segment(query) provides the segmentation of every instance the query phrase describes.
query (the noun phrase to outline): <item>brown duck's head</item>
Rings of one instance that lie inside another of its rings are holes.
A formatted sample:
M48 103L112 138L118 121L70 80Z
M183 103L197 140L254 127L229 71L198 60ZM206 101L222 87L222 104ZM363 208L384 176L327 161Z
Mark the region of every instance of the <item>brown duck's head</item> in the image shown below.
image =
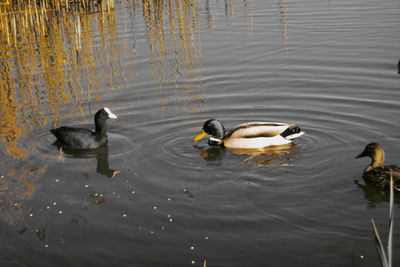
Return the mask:
M369 157L374 161L372 162L377 162L381 164L383 164L385 155L383 147L380 144L376 143L370 143L365 147L364 151L354 158L358 159L359 158L368 156Z

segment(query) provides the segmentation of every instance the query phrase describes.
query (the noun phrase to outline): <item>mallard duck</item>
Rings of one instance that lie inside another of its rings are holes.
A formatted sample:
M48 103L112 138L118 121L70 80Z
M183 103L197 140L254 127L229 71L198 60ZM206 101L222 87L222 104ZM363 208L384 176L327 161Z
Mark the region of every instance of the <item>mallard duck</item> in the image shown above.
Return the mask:
M210 119L205 122L202 129L198 135L192 139L197 142L207 135L211 135L208 141L208 145L218 145L233 149L260 149L272 146L276 146L288 144L292 142L292 140L304 134L297 125L292 124L269 122L251 122L238 125L228 132L225 132L225 128L221 122L215 119Z
M366 167L363 173L363 177L366 182L374 185L381 189L389 188L390 183L390 177L393 177L394 184L394 188L398 191L400 191L400 167L395 165L384 165L385 153L383 148L380 144L376 143L371 143L367 145L362 153L355 157L356 159L367 156L372 159L371 163Z
M106 120L109 118L117 119L117 116L111 112L109 108L105 107L97 111L94 117L95 125L95 132L88 129L82 128L69 127L63 126L55 129L51 129L50 132L56 137L58 142L60 142L62 146L75 149L95 149L104 145L108 142L108 139L106 131Z

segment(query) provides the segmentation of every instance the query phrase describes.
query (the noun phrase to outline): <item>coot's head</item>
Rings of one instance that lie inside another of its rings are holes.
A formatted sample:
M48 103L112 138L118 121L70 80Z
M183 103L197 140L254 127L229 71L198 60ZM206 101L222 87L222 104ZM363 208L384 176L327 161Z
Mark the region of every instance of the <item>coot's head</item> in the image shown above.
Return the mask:
M210 119L205 122L202 129L199 134L195 137L194 136L193 141L198 141L200 140L207 135L211 135L213 137L220 139L222 139L225 133L225 129L221 122L215 119Z
M99 120L100 121L104 121L108 119L108 118L117 119L117 117L116 115L112 113L110 109L106 107L103 107L105 108L99 110L95 115L95 121Z

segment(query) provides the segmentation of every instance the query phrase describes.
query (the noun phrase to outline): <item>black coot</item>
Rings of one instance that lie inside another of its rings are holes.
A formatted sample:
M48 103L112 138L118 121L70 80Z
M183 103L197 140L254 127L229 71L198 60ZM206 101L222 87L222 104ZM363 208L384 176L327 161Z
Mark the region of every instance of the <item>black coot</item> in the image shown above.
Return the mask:
M95 132L84 128L67 127L65 126L50 130L51 133L56 137L58 142L63 146L76 149L95 149L102 146L106 144L108 140L106 130L106 119L111 118L115 119L118 117L112 113L109 108L105 107L97 112L94 117L95 125Z

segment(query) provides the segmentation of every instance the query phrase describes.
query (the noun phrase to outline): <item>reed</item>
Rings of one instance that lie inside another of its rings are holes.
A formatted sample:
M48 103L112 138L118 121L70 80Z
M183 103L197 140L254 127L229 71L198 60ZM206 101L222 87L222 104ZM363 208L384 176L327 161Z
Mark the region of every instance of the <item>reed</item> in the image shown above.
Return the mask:
M389 228L388 241L387 250L385 250L385 246L383 244L381 239L377 228L375 223L373 219L371 217L372 231L374 236L375 244L380 260L382 266L385 267L392 267L393 240L393 227L394 205L394 201L393 178L391 173L390 184L390 207L389 224Z

